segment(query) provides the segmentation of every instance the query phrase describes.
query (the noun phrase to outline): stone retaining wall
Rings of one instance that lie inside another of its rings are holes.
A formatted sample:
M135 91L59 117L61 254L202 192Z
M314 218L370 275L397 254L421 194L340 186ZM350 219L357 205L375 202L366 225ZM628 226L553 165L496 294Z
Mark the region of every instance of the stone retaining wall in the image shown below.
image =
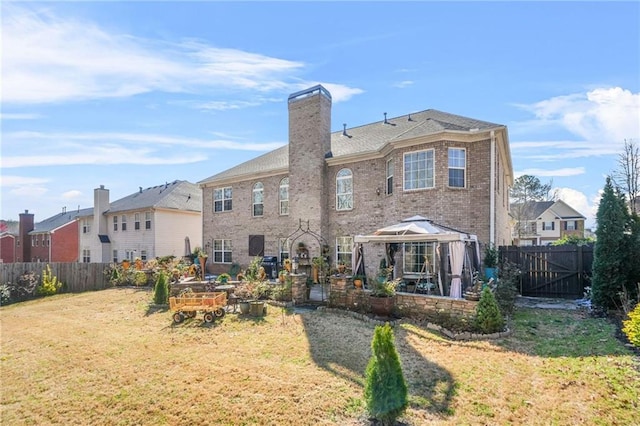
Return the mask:
M407 317L422 320L440 315L444 313L459 318L471 318L475 316L477 301L470 301L463 299L454 299L447 297L408 293L396 293L394 314L400 317ZM369 296L370 290L355 289L346 276L330 277L329 307L339 308L362 313L370 312Z

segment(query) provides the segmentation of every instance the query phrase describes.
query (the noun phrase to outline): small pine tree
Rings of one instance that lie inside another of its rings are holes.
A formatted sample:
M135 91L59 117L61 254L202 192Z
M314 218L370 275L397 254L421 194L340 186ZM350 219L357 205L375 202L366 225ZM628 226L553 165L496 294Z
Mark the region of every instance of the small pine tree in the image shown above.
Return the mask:
M372 354L366 370L366 381L364 395L367 409L370 415L384 425L392 425L395 421L405 410L408 404L407 387L403 374L398 354L395 347L393 331L388 323L383 326L376 326L371 345L372 349Z
M62 286L62 283L58 281L58 278L52 274L50 266L48 263L43 271L42 277L42 281L41 285L37 287L36 292L39 295L47 296L55 294L59 291Z
M502 331L504 327L504 320L495 297L488 287L482 291L480 299L476 308L476 316L475 323L479 330L487 334Z
M168 299L168 290L167 279L164 273L160 272L156 281L154 292L154 303L160 305L166 304Z
M636 347L640 348L640 303L638 303L634 309L628 314L629 318L623 322L623 326L622 330L626 335L629 339L630 343Z

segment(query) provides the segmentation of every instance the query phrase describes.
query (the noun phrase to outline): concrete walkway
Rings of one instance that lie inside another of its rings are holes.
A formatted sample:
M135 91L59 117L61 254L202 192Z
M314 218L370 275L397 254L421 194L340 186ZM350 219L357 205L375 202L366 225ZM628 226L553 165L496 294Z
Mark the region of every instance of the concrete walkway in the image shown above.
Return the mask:
M517 307L521 307L545 309L555 309L574 310L589 306L589 302L582 299L572 300L574 299L561 299L547 298L533 297L517 296L515 303Z

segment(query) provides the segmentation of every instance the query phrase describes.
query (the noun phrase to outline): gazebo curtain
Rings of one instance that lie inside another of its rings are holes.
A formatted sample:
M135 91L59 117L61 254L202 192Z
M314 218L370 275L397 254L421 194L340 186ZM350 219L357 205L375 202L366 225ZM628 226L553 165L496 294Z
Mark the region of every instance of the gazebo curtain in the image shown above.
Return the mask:
M450 262L452 277L450 293L450 297L457 298L462 298L461 279L465 254L465 243L461 241L449 242L450 256Z

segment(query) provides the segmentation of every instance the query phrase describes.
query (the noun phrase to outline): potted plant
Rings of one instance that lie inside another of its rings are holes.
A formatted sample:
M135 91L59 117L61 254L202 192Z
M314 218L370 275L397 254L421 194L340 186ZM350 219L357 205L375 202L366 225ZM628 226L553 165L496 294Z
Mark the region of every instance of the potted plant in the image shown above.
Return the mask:
M353 278L354 287L357 289L362 289L365 281L365 276L363 275L355 275Z
M280 270L278 274L279 281L280 283L284 283L287 275L287 271L285 270Z
M229 274L227 273L222 273L216 278L216 282L223 284L226 284L230 279L231 278Z
M235 288L234 293L238 300L238 305L240 309L241 314L248 314L250 310L250 302L254 297L254 284L250 282L243 282Z
M492 244L488 244L485 249L484 257L483 261L484 267L484 274L487 279L491 279L492 278L496 279L497 277L496 269L498 260L498 250Z
M346 265L343 260L339 260L337 266L338 275L339 274L344 274L346 270Z
M289 258L285 258L287 259L284 259L283 264L284 267L287 272L291 272L291 267L292 264L290 259Z
M370 297L371 310L374 315L382 317L389 317L391 316L395 300L396 288L400 282L400 278L395 280L391 280L379 281L374 283Z

